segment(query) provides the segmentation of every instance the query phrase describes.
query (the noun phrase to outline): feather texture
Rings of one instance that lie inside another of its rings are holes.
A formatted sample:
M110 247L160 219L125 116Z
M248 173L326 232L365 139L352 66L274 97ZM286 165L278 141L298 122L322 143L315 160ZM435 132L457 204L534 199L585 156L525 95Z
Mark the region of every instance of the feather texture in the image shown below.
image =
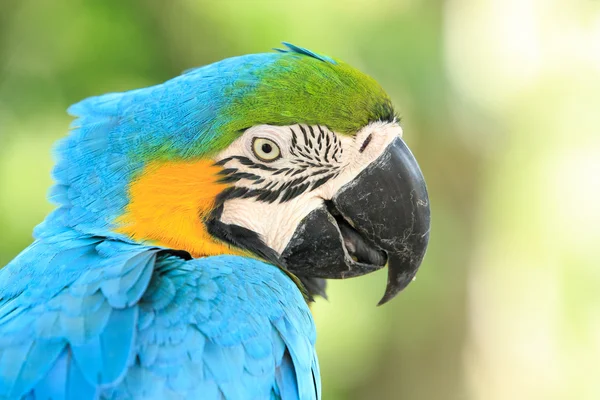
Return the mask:
M319 391L313 376L318 374L314 349L315 331L309 310L295 284L277 267L252 259L235 256L219 256L187 260L172 255L164 249L111 240L80 236L72 231L48 240L38 240L0 272L0 399L178 399L191 398L214 399L317 399Z
M260 261L232 255L183 260L168 249L139 243L121 232L120 220L131 201L131 187L143 170L163 161L211 161L211 157L234 141L245 129L257 125L322 124L339 133L352 135L369 122L396 118L388 96L374 80L342 62L284 42L285 51L232 58L197 69L153 87L93 97L72 106L68 111L76 117L70 135L59 142L55 150L58 161L53 173L56 183L48 196L58 206L34 232L36 241L0 272L0 399L188 399L317 399L321 397L318 364L314 348L315 332L312 317L298 287L282 270Z
M115 221L122 215L129 201L128 192L129 185L144 167L153 162L168 160L182 161L207 159L225 148L247 128L260 124L289 125L299 123L325 125L338 133L353 134L373 120L393 120L395 116L389 97L373 79L344 63L287 43L287 49L277 53L254 54L226 59L216 63L189 71L178 77L152 87L88 98L70 107L69 112L78 118L73 122L71 134L59 142L55 150L58 161L53 173L56 183L49 196L59 207L35 230L35 237L40 238L60 233L63 226L69 226L82 233L128 240L126 236L116 234L118 225Z

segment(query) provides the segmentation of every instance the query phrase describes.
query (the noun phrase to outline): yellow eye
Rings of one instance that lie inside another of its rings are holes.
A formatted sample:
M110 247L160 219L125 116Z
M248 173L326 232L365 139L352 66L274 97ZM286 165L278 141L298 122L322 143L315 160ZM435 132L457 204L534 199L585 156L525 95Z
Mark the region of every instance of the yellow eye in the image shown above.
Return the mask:
M269 139L263 138L254 138L252 144L252 148L255 156L260 160L264 162L271 162L281 157L281 153L280 149L277 144L273 141Z

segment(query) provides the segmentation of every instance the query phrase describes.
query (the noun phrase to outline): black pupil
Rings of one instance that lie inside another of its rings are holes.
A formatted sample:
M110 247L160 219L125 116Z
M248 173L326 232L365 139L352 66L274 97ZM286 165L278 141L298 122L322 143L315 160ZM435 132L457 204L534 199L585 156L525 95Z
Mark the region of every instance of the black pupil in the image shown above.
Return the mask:
M272 146L270 144L266 143L263 143L261 147L262 151L267 154L272 152Z

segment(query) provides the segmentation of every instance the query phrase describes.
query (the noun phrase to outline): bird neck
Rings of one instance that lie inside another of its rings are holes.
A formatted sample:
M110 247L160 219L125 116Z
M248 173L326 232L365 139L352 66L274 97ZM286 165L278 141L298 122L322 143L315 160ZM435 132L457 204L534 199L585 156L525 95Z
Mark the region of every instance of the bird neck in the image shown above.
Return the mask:
M219 183L217 173L222 169L209 160L197 160L181 162L164 161L149 163L131 182L128 187L129 201L124 213L116 219L116 232L128 236L136 241L151 242L161 246L187 251L194 257L199 257L223 254L246 255L245 252L215 238L208 233L203 219L212 211L216 196L227 188L227 184Z

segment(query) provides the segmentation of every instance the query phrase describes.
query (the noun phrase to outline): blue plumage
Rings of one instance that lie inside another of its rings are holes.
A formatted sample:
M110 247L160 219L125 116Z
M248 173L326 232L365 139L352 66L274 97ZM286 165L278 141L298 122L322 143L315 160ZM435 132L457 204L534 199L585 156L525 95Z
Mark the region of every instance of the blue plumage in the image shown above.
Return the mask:
M38 241L0 272L0 399L30 398L35 399L170 399L191 398L214 399L316 399L318 388L314 387L318 372L314 350L315 331L308 307L292 281L276 267L256 260L234 256L221 256L187 260L171 255L164 249L90 237L82 238L73 232L64 232L60 240ZM44 291L35 290L41 280L47 285ZM52 281L42 278L52 271ZM267 295L259 296L252 294L265 290ZM239 301L250 296L253 301ZM16 281L15 276L28 277Z
M261 79L259 72L283 57L283 54L266 53L232 58L194 70L156 86L119 93L111 93L86 99L70 107L69 113L78 117L72 124L72 133L57 144L55 151L59 160L52 173L56 182L48 198L59 206L34 232L35 238L58 234L64 226L72 227L79 232L124 240L128 239L114 232L116 218L122 214L128 203L127 187L131 180L144 166L146 161L164 158L182 159L201 156L219 150L218 144L223 138L219 128L231 119L226 112L239 94L232 91L244 81L244 93Z
M24 399L39 400L96 399L317 400L322 394L315 345L315 328L307 303L315 295L324 295L324 279L351 277L379 269L389 260L389 280L383 302L392 298L413 278L425 252L429 229L429 202L419 166L398 136L401 132L388 96L374 80L345 64L288 43L285 51L232 58L193 70L157 86L89 98L72 106L72 133L56 145L55 183L48 196L58 206L34 231L35 242L0 271L0 400ZM389 225L378 217L395 218ZM360 154L375 136L369 151ZM409 198L413 208L400 203ZM384 186L394 189L387 195Z
M293 280L277 267L251 258L228 255L185 260L169 249L136 242L116 230L116 221L129 203L128 185L149 161L167 159L187 160L208 157L232 141L219 130L232 119L225 112L235 100L247 95L262 79L261 72L281 60L285 61L276 68L287 73L294 62L336 63L331 59L288 44L288 52L237 57L187 72L181 76L154 87L88 98L68 109L76 117L71 135L60 141L55 150L58 160L52 175L56 182L48 196L58 207L34 231L36 241L0 271L0 400L17 399L53 400L120 399L320 399L320 379L315 349L315 328L306 301ZM238 135L243 123L238 121L230 135Z

